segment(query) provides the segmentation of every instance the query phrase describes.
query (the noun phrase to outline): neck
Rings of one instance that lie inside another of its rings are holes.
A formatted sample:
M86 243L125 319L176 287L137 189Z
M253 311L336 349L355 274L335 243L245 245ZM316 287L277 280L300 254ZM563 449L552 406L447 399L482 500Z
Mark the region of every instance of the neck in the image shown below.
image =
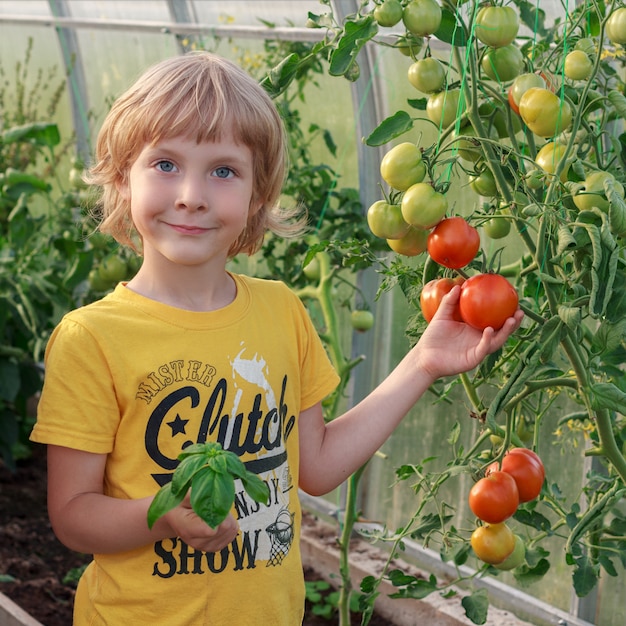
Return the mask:
M156 274L142 266L134 278L128 282L127 287L133 291L148 298L170 306L190 311L207 312L221 309L233 302L236 296L236 285L233 279L225 269L215 274L211 274L198 268L177 268L173 276L167 272Z

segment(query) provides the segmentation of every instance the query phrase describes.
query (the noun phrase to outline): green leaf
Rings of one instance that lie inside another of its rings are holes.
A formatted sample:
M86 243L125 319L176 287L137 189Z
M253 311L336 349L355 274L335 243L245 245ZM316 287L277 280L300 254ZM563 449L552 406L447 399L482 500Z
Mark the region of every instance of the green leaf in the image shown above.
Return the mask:
M617 386L612 383L597 383L591 385L590 390L592 408L597 409L606 409L613 410L626 416L626 393L620 390Z
M385 119L365 140L366 145L371 146L379 146L384 144L405 133L413 128L413 119L404 111L400 110L391 116Z
M612 90L606 95L609 101L622 119L626 119L626 98L623 94L616 90Z
M286 90L296 76L300 66L300 59L295 52L289 55L268 73L268 74L260 83L271 98L276 98Z
M428 580L422 579L418 579L412 576L406 577L400 572L396 570L397 576L395 577L403 579L407 578L412 580L402 589L396 593L388 595L392 598L401 598L422 599L426 597L437 590L437 584L435 576L431 574Z
M192 456L185 456L176 468L173 474L171 483L172 493L178 496L186 494L190 487L193 476L206 464L206 457L201 454L196 454Z
M246 472L245 476L241 477L242 484L247 494L254 500L267 505L269 502L269 488L267 484L256 475L250 472Z
M147 517L148 525L151 530L156 520L180 504L184 498L185 494L179 495L175 495L172 491L172 487L171 483L168 483L159 490L155 496L148 510Z
M468 38L462 24L457 19L456 14L446 8L442 8L442 19L440 27L434 34L436 38L451 45L459 47L467 46Z
M489 604L487 592L485 589L480 589L463 598L461 602L467 616L474 624L482 624L486 623Z
M596 585L598 581L598 573L597 569L590 561L587 557L583 555L575 560L575 569L572 578L575 591L578 597L584 597L590 593Z
M28 141L38 145L45 146L52 148L60 143L60 135L57 124L52 123L34 123L11 128L3 132L0 136L0 141L4 143L11 143Z
M10 359L2 358L0 361L0 400L4 400L7 402L14 402L20 389L20 372L18 363Z
M212 528L216 528L228 515L234 503L235 493L234 479L229 473L219 474L208 468L195 474L192 481L191 492L191 503L193 511Z
M359 52L364 45L375 36L378 31L378 25L372 14L370 14L355 21L346 21L344 25L344 31L338 42L337 47L331 54L330 58L329 73L332 76L343 76L349 71Z

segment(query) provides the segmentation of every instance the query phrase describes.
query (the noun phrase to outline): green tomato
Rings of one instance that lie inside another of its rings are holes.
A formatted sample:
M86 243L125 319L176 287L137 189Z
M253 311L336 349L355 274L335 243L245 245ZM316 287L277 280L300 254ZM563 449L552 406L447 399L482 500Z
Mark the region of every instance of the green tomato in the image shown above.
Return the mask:
M553 137L566 130L570 126L572 119L572 110L567 100L562 100L553 92L545 88L534 87L527 90L523 95L519 104L520 115L523 121L534 134L546 138Z
M442 19L442 10L440 5L434 0L412 0L404 7L402 20L407 30L414 35L421 37L429 36L435 33L439 29Z
M529 171L524 178L527 187L532 190L538 190L542 188L545 183L544 176L541 171L537 169L532 169L534 170Z
M417 145L409 142L404 142L394 147L385 154L381 162L380 169L380 173L384 181L393 188L400 191L404 191L414 184L424 180L426 173L426 166L423 161L421 152Z
M485 74L491 79L501 83L508 82L519 76L524 67L524 58L519 48L515 44L511 44L498 48L490 48L484 55L481 61L481 66Z
M505 237L510 233L511 227L511 223L509 219L501 213L498 213L482 224L483 230L488 237L492 239L500 239Z
M408 72L408 80L415 88L422 92L427 94L439 92L445 87L446 72L442 63L438 60L432 57L428 57L417 61L410 66Z
M351 324L353 329L359 332L364 332L372 328L374 321L374 317L371 311L367 310L353 310L351 313Z
M402 216L407 223L416 228L427 230L437 225L444 217L448 208L447 200L445 196L435 190L431 184L421 182L410 187L405 193L402 199L401 206Z
M88 277L88 281L90 289L96 292L101 292L108 291L112 285L110 281L103 279L100 275L98 270L94 268L89 272Z
M403 35L398 38L394 46L397 49L405 56L413 58L420 52L423 46L423 39L420 37L416 37L410 34L406 35Z
M456 89L450 89L432 95L428 98L426 112L429 119L439 128L445 128L449 126L454 122L460 114L459 108L460 96L460 90Z
M402 3L398 0L384 0L374 8L373 14L376 21L380 26L387 27L395 26L402 18L403 12Z
M126 278L128 269L125 261L117 255L113 254L104 259L98 269L98 276L104 281L115 284Z
M476 17L474 27L474 33L479 40L486 45L495 48L506 46L512 43L517 35L519 28L519 19L515 10L508 6L489 6L481 8Z
M311 260L307 265L303 267L303 273L307 280L312 282L316 282L320 280L321 274L321 267L320 262L317 256L314 256Z
M623 199L624 197L624 188L615 178L613 174L603 171L596 171L587 175L584 188L573 197L573 201L579 210L591 210L594 206L605 212L608 211L610 204L605 194L605 182L610 181L613 185L616 193Z
M593 39L589 37L585 37L578 40L574 47L576 50L580 50L586 53L589 57L593 58L596 53L596 45Z
M492 172L487 167L483 171L478 174L469 176L469 184L472 190L480 196L489 197L496 197L498 194L498 190L496 182Z
M385 239L398 239L405 235L409 229L409 224L404 221L400 205L390 204L384 200L379 200L370 206L367 213L367 219L368 225L372 233L376 236Z
M477 138L475 129L470 125L466 125L453 133L453 138L455 138L454 146L457 148L459 156L467 161L476 162L485 156L484 155L480 142ZM489 130L489 138L497 141L498 137L496 129L492 127Z
M485 101L479 105L479 114L489 129L494 128L499 138L509 137L507 114L504 109L499 106L494 106L491 101ZM517 114L511 114L511 125L513 133L516 134L522 130L522 125L521 120Z
M593 63L587 54L581 50L573 50L567 54L564 63L564 73L566 77L572 80L587 80L591 74L593 67Z
M567 156L567 146L554 142L548 142L540 149L535 158L535 162L546 174L554 175L559 164ZM560 178L561 182L566 182L570 165L568 161L561 171Z
M626 7L620 7L613 11L607 20L605 27L605 32L608 38L612 43L621 45L626 44Z
M427 240L429 231L417 228L411 226L406 234L399 239L388 239L387 243L393 251L404 256L411 257L416 256L426 251L427 247Z
M508 99L510 107L515 113L519 115L519 103L524 93L532 87L537 87L546 88L546 82L539 74L531 73L522 73L515 78L508 92Z

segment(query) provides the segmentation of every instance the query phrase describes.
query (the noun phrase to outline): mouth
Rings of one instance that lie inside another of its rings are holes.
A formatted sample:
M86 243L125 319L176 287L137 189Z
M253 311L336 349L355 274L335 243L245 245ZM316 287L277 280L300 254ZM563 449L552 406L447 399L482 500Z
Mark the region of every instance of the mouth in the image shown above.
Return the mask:
M194 235L203 234L209 231L211 229L193 225L177 224L168 224L173 230L179 233L186 235Z

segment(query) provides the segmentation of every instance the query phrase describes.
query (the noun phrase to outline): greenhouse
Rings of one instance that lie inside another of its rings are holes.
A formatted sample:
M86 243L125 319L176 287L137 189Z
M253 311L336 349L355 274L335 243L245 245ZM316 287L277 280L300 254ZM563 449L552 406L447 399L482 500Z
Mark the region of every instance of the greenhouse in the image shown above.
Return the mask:
M0 626L119 624L363 625L624 626L626 615L622 599L626 562L626 77L626 6L615 0L0 0Z

